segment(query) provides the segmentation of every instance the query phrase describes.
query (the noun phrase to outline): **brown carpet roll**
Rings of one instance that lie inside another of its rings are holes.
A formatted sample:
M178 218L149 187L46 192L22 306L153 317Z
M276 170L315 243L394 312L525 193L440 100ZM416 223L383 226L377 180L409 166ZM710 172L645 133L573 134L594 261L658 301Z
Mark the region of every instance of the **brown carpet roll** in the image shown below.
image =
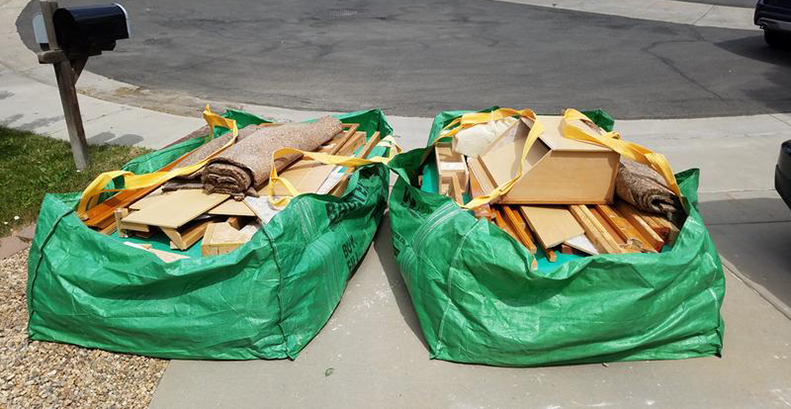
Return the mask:
M199 147L182 162L178 166L184 167L196 164L204 160L223 146L232 138L232 134L229 132L219 137L215 138ZM171 191L183 189L202 189L203 185L200 179L202 173L202 169L199 170L189 175L180 176L169 181L163 185L163 191ZM261 127L250 125L238 131L237 142L242 140L251 135L256 131L262 129Z
M622 159L619 168L616 179L616 193L618 197L630 203L640 210L652 213L659 213L672 220L676 218L676 214L681 208L678 198L668 187L663 177L648 166L626 159Z
M272 163L271 158L272 154L279 149L289 147L306 151L313 151L342 131L342 125L340 121L330 116L325 116L314 123L304 124L287 124L275 127L262 128L209 161L202 173L201 179L206 193L221 193L230 194L239 201L246 195L257 196L256 188L264 183L269 177ZM279 171L297 159L300 155L287 155L286 157L278 158L274 164Z

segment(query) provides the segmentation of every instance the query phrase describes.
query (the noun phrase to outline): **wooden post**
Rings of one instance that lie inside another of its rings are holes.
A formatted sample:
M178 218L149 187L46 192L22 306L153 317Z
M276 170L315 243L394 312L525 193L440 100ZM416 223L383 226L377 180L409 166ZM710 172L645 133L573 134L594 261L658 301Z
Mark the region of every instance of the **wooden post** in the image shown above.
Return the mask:
M89 160L86 139L77 98L76 84L79 74L72 68L72 63L67 57L57 58L53 63L69 137L74 160L78 170L83 170L88 167ZM58 6L57 1L41 0L40 2L49 44L49 53L62 53L57 41L53 19L53 15ZM81 69L85 62L81 59L74 62Z

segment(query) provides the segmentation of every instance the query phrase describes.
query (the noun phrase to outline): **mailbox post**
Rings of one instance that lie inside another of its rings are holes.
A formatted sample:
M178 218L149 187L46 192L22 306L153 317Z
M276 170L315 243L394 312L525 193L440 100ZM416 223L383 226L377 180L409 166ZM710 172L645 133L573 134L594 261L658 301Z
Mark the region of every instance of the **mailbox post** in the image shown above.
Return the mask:
M38 53L39 62L43 64L53 64L76 168L83 171L88 165L89 161L86 138L77 97L76 83L89 57L114 49L117 39L128 38L128 18L124 9L118 4L99 6L86 6L70 8L58 8L58 3L53 0L40 0L44 30L41 37L37 34L38 41L41 45L43 51Z

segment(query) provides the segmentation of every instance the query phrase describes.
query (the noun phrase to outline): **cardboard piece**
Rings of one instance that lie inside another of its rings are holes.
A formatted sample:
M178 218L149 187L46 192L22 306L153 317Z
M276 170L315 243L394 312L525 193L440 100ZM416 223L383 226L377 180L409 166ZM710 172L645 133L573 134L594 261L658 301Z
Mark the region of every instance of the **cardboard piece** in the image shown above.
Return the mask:
M611 149L588 143L569 139L562 136L560 128L562 117L556 116L537 116L538 121L546 128L544 132L531 147L523 165L523 174L509 192L500 198L501 202L507 204L598 204L611 203L614 195L615 181L620 155ZM518 174L519 162L532 122L522 117L518 122L501 135L476 160L488 178L491 189L486 191L487 194L495 187L505 184ZM602 129L577 120L576 125L589 128L593 132L603 133Z
M571 213L567 207L537 206L520 206L520 211L542 245L546 248L552 248L562 243L571 238L584 234L584 230Z
M206 194L201 190L184 189L163 194L162 198L138 211L130 214L122 219L123 222L177 229L197 217L228 199L229 195L225 194Z

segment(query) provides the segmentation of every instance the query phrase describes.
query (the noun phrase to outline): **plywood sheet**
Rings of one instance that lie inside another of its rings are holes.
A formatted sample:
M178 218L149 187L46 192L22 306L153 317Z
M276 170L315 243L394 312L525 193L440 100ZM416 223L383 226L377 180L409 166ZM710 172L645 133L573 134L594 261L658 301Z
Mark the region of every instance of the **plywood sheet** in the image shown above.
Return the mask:
M544 247L550 248L562 243L571 238L584 234L584 230L571 213L566 207L538 206L520 206L520 210L528 224Z
M255 214L244 201L238 201L233 199L229 199L222 203L218 206L208 211L208 214L213 215L242 216L255 216Z
M186 189L172 192L165 195L157 202L129 215L122 220L126 222L164 227L176 229L218 205L230 197L226 194L206 194L201 190Z
M544 127L545 131L540 138L545 143L553 150L560 151L591 152L606 152L611 149L588 142L575 140L564 137L561 130L562 116L548 116L538 115L537 118ZM591 126L584 122L578 120L571 123L571 124L595 134L605 134L600 128Z

